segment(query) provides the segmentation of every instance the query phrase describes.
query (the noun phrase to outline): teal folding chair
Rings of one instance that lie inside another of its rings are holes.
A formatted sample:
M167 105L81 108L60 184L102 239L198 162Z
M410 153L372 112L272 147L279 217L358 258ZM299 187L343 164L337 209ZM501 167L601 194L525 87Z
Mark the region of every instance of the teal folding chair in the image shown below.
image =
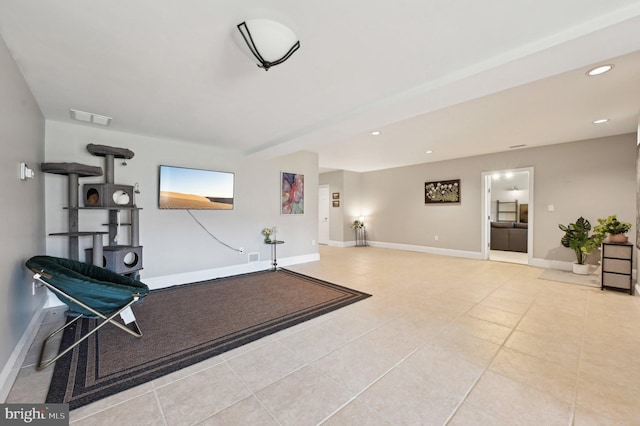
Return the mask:
M64 303L70 308L66 315L74 318L45 338L36 369L41 370L47 367L66 354L104 326L109 323L138 338L143 337L130 307L149 293L148 285L126 276L118 274L100 267L73 260L48 256L34 256L26 262L27 268L34 272L34 279L49 289ZM77 322L80 318L94 318L103 320L94 328L50 360L43 361L46 346L50 339L68 327ZM119 314L123 318L124 324L115 319Z

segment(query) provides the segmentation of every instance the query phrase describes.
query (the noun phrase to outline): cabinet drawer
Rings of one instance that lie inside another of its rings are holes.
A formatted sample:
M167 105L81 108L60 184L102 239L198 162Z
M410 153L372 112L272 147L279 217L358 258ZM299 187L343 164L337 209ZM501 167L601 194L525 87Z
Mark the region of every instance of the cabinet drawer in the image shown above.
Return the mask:
M603 272L613 272L627 274L631 274L632 270L631 269L631 260L625 260L613 259L603 258Z
M631 287L631 275L622 275L604 272L603 271L602 278L602 285L604 286L625 289L629 290Z
M631 245L623 245L607 244L603 244L603 257L612 257L626 259L631 259L633 246Z

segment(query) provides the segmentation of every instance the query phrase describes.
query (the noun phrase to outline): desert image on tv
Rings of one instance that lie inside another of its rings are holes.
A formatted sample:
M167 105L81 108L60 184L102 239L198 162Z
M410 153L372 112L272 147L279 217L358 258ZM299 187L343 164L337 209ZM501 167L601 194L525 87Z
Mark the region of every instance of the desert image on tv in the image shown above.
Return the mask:
M233 209L233 198L226 198L206 197L198 195L181 193L177 192L161 191L159 200L160 208L175 209L214 209L229 210Z
M176 167L162 165L160 169L159 209L197 209L220 210L232 210L234 206L234 173Z

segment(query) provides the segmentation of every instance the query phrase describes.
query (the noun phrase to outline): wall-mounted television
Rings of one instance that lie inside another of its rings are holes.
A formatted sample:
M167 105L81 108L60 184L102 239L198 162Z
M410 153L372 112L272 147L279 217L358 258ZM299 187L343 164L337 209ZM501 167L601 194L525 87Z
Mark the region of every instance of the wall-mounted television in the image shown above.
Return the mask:
M234 173L218 171L188 168L161 165L159 173L159 209L198 209L221 210L231 210L234 206Z

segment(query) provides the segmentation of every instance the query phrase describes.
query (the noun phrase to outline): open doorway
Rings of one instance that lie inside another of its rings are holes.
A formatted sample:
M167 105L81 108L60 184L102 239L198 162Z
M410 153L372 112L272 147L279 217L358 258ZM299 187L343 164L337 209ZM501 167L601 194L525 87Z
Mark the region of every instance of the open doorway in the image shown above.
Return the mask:
M483 173L483 214L482 259L524 264L528 264L532 261L533 241L533 168L522 168L524 169L500 170Z

